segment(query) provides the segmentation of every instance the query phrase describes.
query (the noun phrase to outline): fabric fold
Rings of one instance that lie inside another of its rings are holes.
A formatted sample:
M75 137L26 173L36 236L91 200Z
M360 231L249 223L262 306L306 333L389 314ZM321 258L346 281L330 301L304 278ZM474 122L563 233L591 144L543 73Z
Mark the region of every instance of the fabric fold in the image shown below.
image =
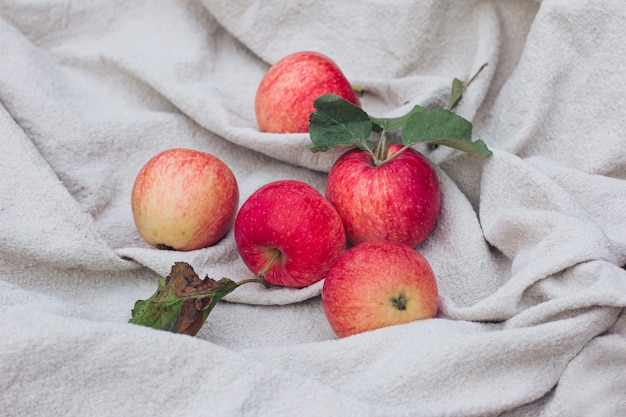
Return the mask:
M623 73L624 6L621 2L497 1L344 2L154 1L78 3L61 0L30 1L0 1L0 177L0 334L0 407L7 416L287 415L464 416L542 417L625 414L626 290L626 155L624 150ZM428 239L417 248L433 267L441 294L438 317L337 339L326 319L320 297L323 281L302 289L245 284L219 302L196 337L176 335L128 323L135 300L149 298L176 261L188 262L200 277L246 279L252 275L238 256L232 230L215 246L188 252L156 250L142 241L134 226L129 195L142 164L166 148L187 147L214 154L232 169L239 185L240 205L260 186L279 179L300 179L323 193L327 172L344 149L312 154L308 134L261 134L255 120L253 95L268 66L290 52L310 49L334 58L351 82L363 87L362 108L375 117L401 116L415 106L445 107L454 77L466 81L486 62L454 111L473 122L473 137L483 139L494 153L488 159L443 147L414 146L433 162L440 182L442 204L437 224Z

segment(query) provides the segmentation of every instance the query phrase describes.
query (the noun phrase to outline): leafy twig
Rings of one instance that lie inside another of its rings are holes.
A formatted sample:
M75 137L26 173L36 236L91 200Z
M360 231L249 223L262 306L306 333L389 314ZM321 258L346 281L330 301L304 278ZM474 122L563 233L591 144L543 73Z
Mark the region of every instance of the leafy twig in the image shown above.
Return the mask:
M386 151L389 131L401 130L401 141L405 148L394 154L392 158L411 146L419 143L446 146L485 157L489 157L492 153L481 139L472 140L472 123L451 111L459 102L464 92L487 64L484 64L470 80L464 83L454 78L450 100L447 108L428 109L416 105L404 116L392 118L378 118L370 116L361 108L334 94L327 94L320 97L314 102L315 111L310 115L309 131L311 142L309 149L316 152L344 146L356 146L368 152L378 166L388 160Z
M311 115L309 129L312 145L308 147L314 152L326 150L337 147L354 145L366 150L372 155L377 143L370 140L375 127L378 132L387 131L386 126L401 130L402 143L406 146L410 146L420 143L430 143L439 144L486 157L490 156L491 152L481 139L472 142L472 126L470 122L450 111L445 109L437 109L429 110L420 106L416 106L403 117L390 119L371 117L361 109L337 95L328 94L320 97L314 103L316 111Z
M204 324L210 312L220 299L245 283L255 282L267 285L262 279L248 279L237 282L224 278L216 281L208 277L200 279L191 266L184 262L176 262L171 269L170 275L159 280L157 290L153 296L146 300L137 300L134 306L130 323L141 325L157 329L194 336Z

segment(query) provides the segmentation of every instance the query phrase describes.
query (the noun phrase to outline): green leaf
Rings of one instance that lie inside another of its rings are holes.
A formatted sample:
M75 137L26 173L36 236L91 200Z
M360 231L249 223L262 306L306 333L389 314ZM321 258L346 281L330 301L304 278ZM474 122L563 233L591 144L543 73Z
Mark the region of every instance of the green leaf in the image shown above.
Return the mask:
M422 112L427 110L423 107L415 105L408 113L403 116L398 117L394 118L377 118L371 117L371 119L376 126L380 127L380 129L388 131L392 131L401 128L406 122L413 114Z
M402 131L402 140L404 145L411 145L419 143L434 143L443 145L471 153L487 157L492 154L483 141L480 139L472 143L472 124L465 119L448 110L438 108L437 109L414 112L406 119Z
M339 146L346 146L358 144L366 144L372 132L372 122L366 112L359 107L351 103L339 96L334 94L326 94L315 100L314 105L316 111L312 113L310 117L309 132L312 144L309 148L313 151L324 151Z
M211 311L220 299L237 288L240 284L226 278L216 281L207 276L204 280L200 279L189 264L182 262L176 262L167 277L159 279L157 291L149 299L136 301L132 313L131 323L167 331L195 336L203 325Z
M487 147L483 140L479 139L473 142L467 142L452 138L440 138L442 139L433 140L429 142L429 143L442 145L469 153L479 155L484 157L488 157L492 155L492 151Z
M363 109L334 94L320 96L314 103L316 111L310 115L309 131L311 142L309 149L315 152L322 151L337 147L354 145L373 154L382 137L386 137L385 133L400 129L403 144L409 146L419 143L430 143L443 145L486 157L493 154L482 140L472 141L472 124L467 120L455 114L449 109L440 109L429 110L420 106L415 106L406 114L400 117L388 118L377 118L369 116ZM449 105L455 107L466 88L478 73L467 84L455 78Z
M453 110L461 99L464 92L466 88L465 83L457 78L456 77L453 81L451 94L448 105L447 110Z
M482 71L489 64L484 63L472 77L466 82L464 82L456 78L453 80L451 93L448 105L446 109L452 111L457 105L461 99L465 91L469 86L478 76Z

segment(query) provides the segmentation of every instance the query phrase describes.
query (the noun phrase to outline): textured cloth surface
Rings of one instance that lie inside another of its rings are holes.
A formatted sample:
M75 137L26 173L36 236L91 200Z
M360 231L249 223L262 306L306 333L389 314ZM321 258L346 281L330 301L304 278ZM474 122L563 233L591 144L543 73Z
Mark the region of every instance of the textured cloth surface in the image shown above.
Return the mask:
M0 409L5 416L297 416L626 416L626 210L626 122L624 118L626 7L622 1L403 1L390 4L377 1L131 1L1 0L0 9L0 334ZM364 87L363 108L379 117L402 115L415 105L445 106L453 78L467 79L486 62L487 66L466 92L456 112L473 122L475 138L481 137L495 153L487 159L444 148L417 148L436 164L442 192L442 210L433 234L417 249L430 261L438 280L441 301L438 317L337 340L327 322L320 301L321 282L300 290L245 284L218 304L196 338L127 324L134 301L149 297L175 261L188 261L201 276L251 278L236 251L232 231L214 247L185 253L152 249L140 239L132 220L130 193L137 172L150 157L170 147L188 147L212 153L230 165L239 183L242 203L259 186L277 179L300 179L323 191L326 174L340 152L310 153L308 134L260 134L254 116L255 90L268 67L286 54L301 50L316 50L333 58L352 82Z

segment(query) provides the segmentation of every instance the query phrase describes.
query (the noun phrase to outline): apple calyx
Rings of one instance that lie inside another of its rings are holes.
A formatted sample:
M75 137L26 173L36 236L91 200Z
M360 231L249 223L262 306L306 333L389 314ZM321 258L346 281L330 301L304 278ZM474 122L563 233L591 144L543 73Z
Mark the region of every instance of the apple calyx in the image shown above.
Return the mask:
M407 301L408 301L405 295L401 293L401 294L396 297L392 298L391 301L392 305L398 310L406 310L407 308Z
M157 249L162 250L176 250L173 247L165 244L157 244L156 247Z
M312 152L325 151L333 148L345 146L355 146L370 153L378 165L387 160L385 155L386 143L389 139L387 133L398 130L401 132L401 143L407 148L417 144L444 145L455 149L489 158L492 153L482 139L472 140L472 123L453 112L469 85L486 65L485 63L466 84L455 77L452 84L452 89L449 102L446 108L428 109L417 104L404 116L389 118L378 118L370 116L360 107L355 105L335 94L325 94L316 99L314 103L315 110L309 117L309 131L311 143L308 147Z

